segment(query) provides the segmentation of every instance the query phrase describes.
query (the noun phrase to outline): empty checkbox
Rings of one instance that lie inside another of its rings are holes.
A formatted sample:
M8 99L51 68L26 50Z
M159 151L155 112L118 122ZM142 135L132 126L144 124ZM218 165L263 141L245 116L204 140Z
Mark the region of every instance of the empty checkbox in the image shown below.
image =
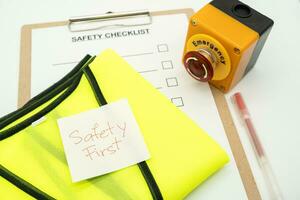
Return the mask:
M167 60L169 61L163 61L161 62L163 70L164 69L165 70L169 69L173 69L173 64L171 60Z
M173 97L175 98L171 98L172 103L176 106L179 107L185 106L184 105L182 97Z
M166 82L168 87L174 87L178 86L178 82L176 77L172 77L170 78L166 78Z
M157 45L158 52L168 52L169 48L168 50L168 45L166 44L161 44Z

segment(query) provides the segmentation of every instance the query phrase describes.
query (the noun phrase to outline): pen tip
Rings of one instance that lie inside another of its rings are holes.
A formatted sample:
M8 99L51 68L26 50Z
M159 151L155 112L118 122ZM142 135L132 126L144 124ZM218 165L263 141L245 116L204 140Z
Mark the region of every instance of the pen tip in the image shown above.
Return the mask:
M242 96L240 92L238 92L233 95L233 99L234 99L239 109L242 110L246 109L246 106Z

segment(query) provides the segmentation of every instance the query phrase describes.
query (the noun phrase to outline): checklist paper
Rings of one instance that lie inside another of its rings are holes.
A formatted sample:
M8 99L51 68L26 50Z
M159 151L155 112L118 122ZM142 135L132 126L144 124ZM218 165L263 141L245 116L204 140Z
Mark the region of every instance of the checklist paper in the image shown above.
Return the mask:
M184 112L217 141L222 145L229 155L231 159L230 163L195 190L188 198L193 199L224 199L223 194L231 194L230 198L235 199L247 199L246 194L221 121L219 117L218 111L208 84L201 83L191 78L185 70L182 63L182 56L188 23L187 15L181 14L173 14L171 15L153 16L152 24L138 26L103 29L71 33L66 26L62 26L39 29L34 29L32 33L31 82L31 96L33 97L60 79L74 67L86 54L97 55L105 49L111 48L124 58L128 63L157 89L161 92L176 106Z

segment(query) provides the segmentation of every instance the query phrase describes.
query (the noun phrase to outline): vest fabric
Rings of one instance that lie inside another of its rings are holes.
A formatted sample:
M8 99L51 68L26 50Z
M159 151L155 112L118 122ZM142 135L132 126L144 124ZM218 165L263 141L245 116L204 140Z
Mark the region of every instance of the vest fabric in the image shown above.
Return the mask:
M94 57L87 55L75 68L59 81L29 101L21 108L5 116L0 119L0 199L68 199L72 200L91 199L111 200L116 199L128 200L133 199L182 199L202 182L228 162L228 156L221 147L190 119L158 91L119 56L111 50L106 50L100 56ZM72 183L57 123L57 119L87 111L117 100L127 98L143 135L146 144L150 153L151 159L120 170L76 183ZM31 125L42 117L46 119L39 124Z

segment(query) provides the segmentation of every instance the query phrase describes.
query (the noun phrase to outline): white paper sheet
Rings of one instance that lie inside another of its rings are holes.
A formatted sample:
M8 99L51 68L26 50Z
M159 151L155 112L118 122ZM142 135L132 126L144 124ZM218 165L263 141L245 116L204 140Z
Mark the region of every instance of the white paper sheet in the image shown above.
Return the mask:
M139 127L128 103L127 99L123 99L110 103L99 108L90 110L74 115L58 119L58 123L67 161L73 182L75 182L98 176L124 168L141 162L149 159L150 155Z
M180 14L163 16L153 16L153 24L141 26L108 29L73 33L69 32L66 26L39 29L35 29L32 34L32 81L31 79L32 96L37 94L61 78L75 66L77 62L87 54L97 55L103 50L107 48L112 48L130 63L136 70L174 103L190 116L201 127L205 130L217 141L221 144L228 153L231 159L230 163L210 178L186 198L191 199L247 199L245 191L221 121L211 92L207 84L200 83L192 79L186 72L181 62L188 22L186 15Z

